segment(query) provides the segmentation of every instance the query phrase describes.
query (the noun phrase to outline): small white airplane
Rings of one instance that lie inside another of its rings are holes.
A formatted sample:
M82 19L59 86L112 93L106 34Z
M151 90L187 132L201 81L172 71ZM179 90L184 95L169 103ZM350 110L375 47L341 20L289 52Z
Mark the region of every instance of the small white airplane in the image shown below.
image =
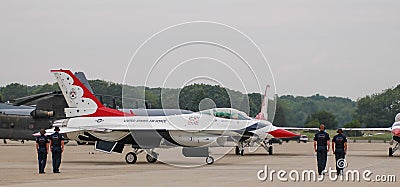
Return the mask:
M383 128L342 128L343 131L362 131L389 132L393 135L393 141L397 142L396 143L394 147L389 147L389 156L393 156L393 155L396 151L400 149L400 113L398 113L395 117L394 122L391 127ZM317 131L320 129L316 128L305 128L289 127L285 127L286 130L310 130ZM392 145L392 141L390 144Z
M286 138L299 137L299 139L301 135L289 131L283 127L278 127L274 126L271 122L267 120L268 116L267 107L268 109L268 103L267 92L270 86L268 84L265 90L264 96L261 107L260 112L255 118L265 124L269 124L272 128L266 133L268 134L266 138L262 139L253 136L249 136L242 140L236 141L239 143L238 144L235 148L235 154L244 156L244 148L247 147L253 147L255 143L256 144L261 145L264 149L268 151L269 155L273 155L272 138L280 139L281 138Z
M343 130L354 131L378 131L391 132L393 136L393 139L396 143L394 147L389 147L389 156L393 156L394 153L398 150L399 150L400 144L400 113L398 113L395 117L394 122L391 127L385 128L343 128Z
M398 113L395 118L395 121L392 126L391 129L393 136L393 140L397 142L393 148L391 146L389 149L389 156L393 156L394 153L399 149L400 145L400 113Z
M60 127L60 133L64 133L68 139L79 141L95 141L95 149L101 151L109 153L114 152L122 153L125 144L132 145L133 151L128 153L125 157L126 162L133 165L137 160L137 154L144 151L147 153L146 158L149 163L153 163L157 161L158 155L153 149L158 148L182 147L182 154L187 157L206 157L206 164L213 164L214 159L209 152L209 147L219 146L223 146L229 138L233 139L237 144L243 156L243 148L254 143L263 143L269 136L284 137L300 136L298 135L274 126L263 117L258 117L255 119L248 117L245 113L235 109L229 108L216 108L193 113L163 116L139 116L132 112L126 113L118 110L105 107L80 81L70 70L64 70L60 69L51 71L55 76L69 108L65 108L66 119L56 121L53 125ZM53 133L51 129L47 129L47 134ZM271 145L264 144L268 149Z

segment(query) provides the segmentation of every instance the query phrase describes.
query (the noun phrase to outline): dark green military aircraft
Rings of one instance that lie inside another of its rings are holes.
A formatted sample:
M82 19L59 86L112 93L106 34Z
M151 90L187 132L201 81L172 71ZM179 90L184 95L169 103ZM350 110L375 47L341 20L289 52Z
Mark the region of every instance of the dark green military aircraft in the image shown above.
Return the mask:
M64 109L67 105L61 93L57 92L50 92L17 99L17 102L11 103L0 103L0 139L3 139L3 143L7 143L6 139L17 140L21 141L22 143L26 140L34 140L35 138L32 134L36 132L40 131L40 129L47 129L52 127L54 120L65 118ZM37 101L36 105L30 106L24 104L32 102Z
M32 134L38 132L42 129L47 129L52 128L52 123L56 120L65 118L64 108L69 107L60 91L56 91L54 92L43 93L12 100L12 102L6 102L0 101L0 140L1 138L6 145L8 139L21 141L23 144L25 140L34 140L35 138ZM91 90L92 90L83 72L74 73L80 80L83 83ZM26 105L30 103L35 103L35 105Z

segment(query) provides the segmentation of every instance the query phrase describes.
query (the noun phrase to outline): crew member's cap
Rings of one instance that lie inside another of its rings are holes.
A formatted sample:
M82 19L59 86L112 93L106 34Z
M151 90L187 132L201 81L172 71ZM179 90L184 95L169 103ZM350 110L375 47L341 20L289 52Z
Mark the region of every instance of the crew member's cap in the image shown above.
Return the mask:
M60 129L57 125L54 129L54 131L60 131Z
M340 127L337 131L337 133L343 133L343 131Z

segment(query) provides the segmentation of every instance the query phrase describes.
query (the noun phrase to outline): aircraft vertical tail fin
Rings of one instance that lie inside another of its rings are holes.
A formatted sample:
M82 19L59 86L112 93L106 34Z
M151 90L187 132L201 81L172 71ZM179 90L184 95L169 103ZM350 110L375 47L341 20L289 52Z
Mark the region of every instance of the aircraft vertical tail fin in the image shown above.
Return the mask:
M264 97L262 103L260 113L254 118L261 120L267 120L268 118L268 113L267 108L268 110L268 104L267 91L270 87L270 85L267 85L265 90Z
M81 81L69 70L65 70L59 69L61 70L50 70L55 76L57 80L59 86L69 107L70 108L65 108L66 117L89 116L121 116L130 115L132 114L127 114L118 110L113 109L105 107Z

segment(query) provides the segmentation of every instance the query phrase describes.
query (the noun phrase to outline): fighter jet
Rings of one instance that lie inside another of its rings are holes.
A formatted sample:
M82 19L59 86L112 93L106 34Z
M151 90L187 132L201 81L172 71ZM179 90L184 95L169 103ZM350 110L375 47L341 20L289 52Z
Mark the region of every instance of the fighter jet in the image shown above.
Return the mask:
M187 157L206 157L206 164L212 164L215 160L210 154L208 148L215 146L223 146L227 139L231 137L236 140L238 144L243 144L243 142L250 139L255 140L265 140L269 133L286 131L273 126L270 122L263 119L256 119L248 117L245 113L235 109L229 108L215 108L198 112L163 116L140 116L131 111L127 113L117 110L105 107L79 80L70 70L64 70L60 69L51 71L55 76L66 101L69 107L64 109L67 119L56 121L52 126L59 126L61 130L60 133L64 133L68 139L80 141L96 141L95 146L96 150L110 153L115 152L122 153L126 143L132 145L133 151L128 153L125 157L126 162L133 165L137 160L137 154L144 151L147 153L146 158L148 162L152 163L157 161L158 153L154 152L155 148L163 147L167 148L172 147L182 147L182 154Z
M391 147L389 147L388 155L391 156L400 148L400 113L398 113L395 117L394 122L391 127L383 128L343 128L344 131L372 131L391 132L393 136L392 138L395 143L395 146ZM391 143L392 145L392 142Z
M258 133L256 137L252 134L248 134L243 136L237 141L237 145L235 148L235 154L238 155L244 156L244 147L255 147L256 144L261 146L267 151L269 155L273 155L273 149L272 145L276 139L300 137L301 135L292 132L280 127L274 126L272 122L268 121L268 101L267 92L270 87L271 86L267 85L265 91L264 96L259 114L254 118L259 121L263 124L268 124L269 128L267 129L266 136L259 135Z
M395 146L391 147L389 147L388 151L388 155L391 156L398 150L400 149L400 113L398 113L395 117L394 122L391 127L377 128L342 128L343 131L365 131L384 132L391 132L392 136L393 135L391 143L390 143L392 146L393 142L395 142ZM289 127L285 127L286 130L300 130L313 131L317 131L320 129L316 128L305 128Z
M400 145L400 113L398 113L395 118L395 121L392 126L391 129L393 136L393 140L396 141L396 145L392 148L391 146L389 149L389 156L393 156L394 153L399 149Z

